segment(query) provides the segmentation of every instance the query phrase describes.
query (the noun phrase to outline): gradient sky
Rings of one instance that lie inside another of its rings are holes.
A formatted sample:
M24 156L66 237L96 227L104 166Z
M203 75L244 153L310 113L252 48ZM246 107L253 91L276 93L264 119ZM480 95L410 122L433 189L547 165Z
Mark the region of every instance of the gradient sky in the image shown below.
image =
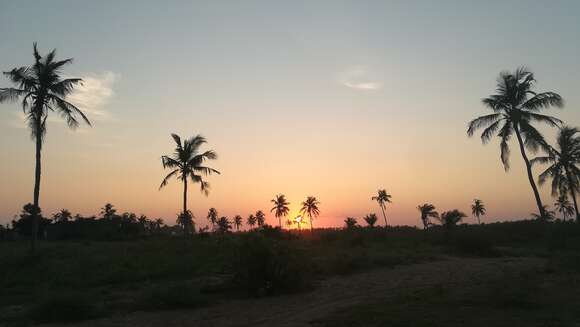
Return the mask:
M539 91L557 91L567 100L565 110L554 109L553 114L575 126L580 125L580 33L579 1L464 1L167 1L0 1L0 71L32 63L32 42L37 41L42 52L57 48L59 59L74 57L75 61L65 72L68 77L84 77L87 83L72 99L86 110L95 127L69 131L57 118L50 122L44 148L41 206L47 215L63 207L87 215L97 214L104 203L111 202L120 209L162 218L172 225L181 206L181 185L176 181L160 192L157 187L164 175L159 156L173 152L172 131L187 137L201 132L221 157L211 165L223 173L209 178L213 190L207 198L194 189L190 194L189 206L203 226L208 208L214 206L221 215L233 216L271 208L270 200L279 191L287 195L294 216L305 196L316 195L321 202L321 216L315 226L342 225L345 217L381 211L369 198L381 187L394 196L387 210L390 221L396 224L419 224L416 206L428 200L442 210L458 208L467 212L474 196L483 200L489 209L485 220L523 219L536 209L518 149L512 144L512 171L505 173L500 161L497 141L483 147L478 138L466 138L466 123L486 111L479 100L493 92L498 72L525 64L535 72ZM1 104L0 109L0 222L9 222L25 203L32 201L34 145L24 127L18 104ZM542 187L543 201L552 205L548 187ZM10 86L8 80L1 76L0 87ZM277 222L268 214L268 223ZM553 131L546 131L553 142Z

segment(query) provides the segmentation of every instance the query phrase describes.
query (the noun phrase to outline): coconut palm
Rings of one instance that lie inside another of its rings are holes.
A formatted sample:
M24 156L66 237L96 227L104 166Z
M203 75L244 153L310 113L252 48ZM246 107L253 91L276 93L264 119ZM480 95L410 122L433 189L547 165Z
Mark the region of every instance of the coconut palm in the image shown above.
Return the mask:
M265 213L261 210L257 210L255 214L256 221L258 226L261 227L265 224Z
M13 69L3 74L16 86L11 88L0 88L0 102L12 102L21 100L23 110L32 137L35 142L35 172L33 196L33 205L39 209L39 205L41 174L41 154L42 146L47 129L46 123L49 112L55 112L65 119L69 128L74 129L80 125L79 121L83 121L90 126L90 122L82 111L66 99L83 80L76 78L69 78L63 79L60 74L63 67L68 64L72 63L72 59L55 60L56 50L53 50L43 57L39 53L35 42L33 46L34 63L30 66L25 66ZM39 217L35 215L32 219L32 235L31 240L32 252L35 248L38 232Z
M249 228L253 228L255 226L257 221L256 217L252 214L250 214L247 219L247 224L251 227Z
M159 189L165 187L170 179L174 177L182 181L183 185L183 213L188 212L187 204L188 178L193 183L199 183L201 191L207 196L209 191L209 183L202 178L213 173L221 174L217 170L203 165L205 161L217 159L217 154L212 150L200 152L200 147L207 142L203 136L197 135L182 142L181 138L176 134L171 134L176 144L175 152L170 155L165 155L161 157L164 169L171 169L171 172L165 177L160 185Z
M277 194L274 199L271 200L272 203L274 203L274 207L269 211L274 211L275 215L279 220L279 225L281 229L282 227L282 217L286 217L289 213L289 209L288 205L290 204L286 199L285 195L281 194Z
M515 133L518 142L520 151L525 164L528 177L540 215L544 214L544 208L533 176L532 167L525 149L534 152L541 148L545 149L547 147L542 134L531 124L537 122L546 124L550 126L557 126L562 123L559 119L538 113L541 110L552 106L563 107L563 101L561 96L553 92L547 92L537 93L532 91L535 81L533 73L522 67L513 72L504 72L500 73L497 84L497 93L482 100L483 104L494 112L492 114L481 116L469 122L467 133L471 137L479 128L485 128L480 136L483 144L488 143L492 137L497 135L500 139L500 157L506 171L509 169L509 157L510 151L508 142Z
M320 203L314 196L308 196L306 200L301 203L302 207L299 212L306 215L309 217L311 231L313 231L313 217L315 218L319 216L320 212L319 208L317 207L321 204Z
M356 219L352 217L348 217L344 220L346 228L347 229L353 229L357 227L358 227L358 223Z
M58 222L56 223L63 222L67 222L71 220L72 220L72 215L69 210L65 209L62 209L62 210L54 214L52 218L54 222Z
M417 208L419 211L421 215L421 220L425 229L427 229L431 223L429 219L432 218L438 219L439 215L437 211L435 210L435 206L429 203L424 203L426 204L419 205Z
M239 231L241 227L243 222L243 218L239 215L236 215L234 218L234 223L237 231Z
M573 202L577 221L580 222L580 216L576 197L576 193L580 187L580 170L577 166L580 162L580 132L577 128L573 128L565 126L560 129L557 138L557 144L555 148L550 147L546 156L538 157L533 159L531 164L549 164L550 166L543 172L539 176L538 180L541 186L550 177L552 181L552 195L555 196L559 193L564 194L569 192Z
M212 228L215 232L215 228L218 220L218 213L216 209L212 207L208 211L207 217L208 221L212 224Z
M232 228L231 223L228 218L224 216L225 217L220 217L216 222L217 230L221 233L227 233Z
M385 189L381 189L377 191L377 196L373 196L371 199L374 201L377 201L382 211L385 223L385 227L387 227L388 226L385 212L386 208L386 203L391 203L391 195L388 194Z
M363 218L368 225L369 227L373 228L377 221L378 220L376 214L374 213L370 213Z
M481 224L480 217L486 214L486 209L484 204L483 201L482 201L478 199L474 199L474 203L471 206L472 214L477 218L478 224Z
M575 212L575 208L572 205L568 199L566 194L561 194L558 199L554 204L554 206L558 212L562 213L563 219L565 222L567 218L574 216Z
M438 219L444 227L448 228L450 229L455 227L458 223L462 221L463 218L467 217L467 215L460 211L456 209L455 208L454 210L443 212Z
M550 221L554 219L555 217L555 212L551 210L550 211L548 206L545 206L541 209L543 209L544 215L540 215L535 213L531 213L531 217L538 220L543 221Z

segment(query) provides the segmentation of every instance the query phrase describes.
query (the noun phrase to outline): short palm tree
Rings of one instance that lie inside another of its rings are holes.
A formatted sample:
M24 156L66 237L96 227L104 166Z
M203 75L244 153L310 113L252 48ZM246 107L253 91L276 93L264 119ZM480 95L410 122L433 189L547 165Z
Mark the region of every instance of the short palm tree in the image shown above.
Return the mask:
M279 225L281 229L282 227L282 217L286 217L289 213L289 209L288 205L290 204L286 199L285 195L281 194L277 194L274 199L271 200L272 203L274 203L274 206L270 211L275 213L275 218L276 216L279 220Z
M265 214L262 210L258 210L257 212L256 210L255 216L257 225L260 227L264 226L265 222Z
M311 231L313 231L313 218L319 217L320 211L318 207L321 203L313 196L308 196L306 200L301 203L302 207L300 210L300 214L301 213L308 216L309 217L310 227Z
M486 214L486 209L484 204L483 201L482 201L478 199L474 199L474 203L471 206L472 214L477 218L478 224L481 224L480 217Z
M236 215L234 218L234 223L237 231L239 231L242 225L243 221L242 217L240 215Z
M544 206L543 209L544 215L540 215L535 213L531 213L532 218L542 221L550 221L554 219L555 217L555 212L551 210L550 211L548 206Z
M556 148L550 147L546 156L539 157L532 159L532 164L540 163L550 165L545 171L540 174L538 179L541 186L550 177L552 181L552 195L565 194L569 192L573 202L577 221L580 222L580 216L576 198L576 194L580 187L580 170L577 166L580 162L580 132L577 128L565 127L561 128L558 134Z
M373 201L377 201L382 211L385 223L385 227L387 227L388 226L386 216L385 209L386 211L386 203L391 203L391 195L388 194L385 189L378 190L377 195L378 196L374 196L371 198Z
M525 164L529 181L533 192L540 216L544 214L544 208L533 176L532 167L525 149L534 152L541 148L547 148L542 134L531 124L535 122L544 123L550 126L558 126L562 123L558 118L538 113L543 109L553 106L562 107L563 103L561 96L553 92L547 92L537 93L532 90L536 80L533 73L522 67L513 72L504 72L500 73L497 84L497 93L482 100L483 104L493 111L492 114L481 116L469 122L467 133L471 137L479 128L484 128L481 138L483 144L488 143L492 137L497 135L500 139L501 160L506 171L509 169L509 157L510 151L508 143L512 136L516 136L521 154Z
M256 225L257 221L256 217L252 214L250 214L247 219L247 223L250 227L251 229Z
M62 67L73 62L71 58L59 61L55 60L56 50L53 50L43 57L38 52L36 42L33 46L34 63L30 66L23 66L4 73L15 86L11 88L0 88L0 103L10 101L22 100L22 107L31 135L35 142L35 172L33 198L33 205L40 210L39 203L41 175L41 153L43 141L46 133L46 123L49 112L55 112L65 119L69 127L73 129L79 126L79 119L90 125L90 121L80 109L66 100L66 97L72 93L77 85L81 84L82 80L78 78L72 78L62 79L61 74ZM38 232L39 217L35 215L32 219L32 235L31 240L32 252L35 248Z
M221 217L216 221L217 229L220 233L227 233L232 228L231 223L228 218L224 216L225 217Z
M212 207L208 211L207 217L208 221L212 224L212 228L215 232L216 225L218 220L218 213L216 209Z
M348 217L344 220L346 228L347 229L353 229L357 227L358 227L358 223L356 219L352 217Z
M458 223L462 221L463 218L467 217L467 215L460 211L456 209L453 210L444 212L440 215L440 216L439 220L444 227L451 229L455 227Z
M164 169L171 169L171 171L163 180L159 188L160 189L167 185L169 180L174 177L182 181L183 185L183 213L188 213L187 204L188 178L193 183L199 183L201 191L207 196L209 191L209 183L202 178L213 173L221 174L220 172L210 167L204 166L204 162L208 160L213 160L217 159L217 154L212 150L200 152L200 147L207 142L203 136L197 135L182 142L181 138L176 134L171 134L176 144L175 152L170 155L165 155L161 157Z
M430 218L435 218L435 219L439 218L439 213L435 210L435 206L429 203L424 203L426 204L419 205L417 208L419 211L421 215L421 220L425 229L427 229L431 223L430 222Z
M368 225L369 227L373 228L377 221L378 220L376 214L374 213L370 213L363 218Z
M568 199L566 194L560 194L560 195L558 199L554 204L554 208L555 207L557 211L561 213L564 221L568 218L573 217L575 213L575 209L572 205Z

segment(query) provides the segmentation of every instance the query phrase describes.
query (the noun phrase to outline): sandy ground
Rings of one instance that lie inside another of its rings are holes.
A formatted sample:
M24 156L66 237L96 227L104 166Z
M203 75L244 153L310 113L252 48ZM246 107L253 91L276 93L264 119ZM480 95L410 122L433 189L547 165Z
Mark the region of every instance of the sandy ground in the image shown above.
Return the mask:
M531 258L463 259L452 258L448 260L372 270L367 272L346 276L333 277L320 282L314 291L308 293L266 298L227 301L205 308L188 311L138 312L127 315L85 322L67 326L101 327L123 326L156 327L193 326L197 327L224 326L228 327L239 326L300 327L311 326L311 321L324 317L345 308L368 301L383 299L401 291L439 285L443 287L456 287L472 285L496 278L509 271L514 272L538 268L542 266L543 260Z

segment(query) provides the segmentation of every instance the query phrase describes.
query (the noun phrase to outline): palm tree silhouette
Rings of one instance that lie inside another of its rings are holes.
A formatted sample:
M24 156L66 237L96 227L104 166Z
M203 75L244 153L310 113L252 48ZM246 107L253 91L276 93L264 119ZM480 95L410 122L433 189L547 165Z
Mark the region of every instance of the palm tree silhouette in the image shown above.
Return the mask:
M102 218L106 220L113 220L116 215L117 210L115 209L113 204L109 203L106 203L101 209L100 213Z
M348 217L344 220L346 228L346 229L351 230L349 229L353 229L357 227L358 227L358 223L356 219L352 217Z
M563 101L561 96L553 92L547 92L537 93L532 90L535 80L533 73L522 67L513 72L500 72L497 84L497 93L482 100L483 104L493 110L492 114L481 116L469 122L467 133L471 137L477 129L485 128L481 135L482 144L486 144L496 134L501 140L500 144L501 160L506 171L509 169L509 157L510 151L508 142L514 133L517 139L522 157L525 163L529 182L533 191L540 216L544 214L544 209L533 175L530 161L526 153L526 149L534 152L541 148L546 148L546 144L542 135L531 123L536 122L546 123L551 126L557 126L562 123L559 119L538 113L541 110L552 106L563 107Z
M228 218L224 216L217 219L216 224L220 233L226 233L232 228L231 223Z
M239 231L241 226L242 226L243 220L241 216L240 215L236 215L234 218L234 223L237 231Z
M309 217L311 231L313 231L313 217L315 218L319 216L320 212L318 207L321 203L313 196L308 196L306 200L301 203L302 207L299 212L306 215Z
M564 192L564 194L560 194L560 195L554 205L557 211L561 213L563 217L563 221L566 221L567 218L572 217L575 213L575 209L567 198L567 196Z
M197 135L182 142L180 137L176 134L171 134L176 144L175 152L170 155L165 155L161 157L164 169L171 169L171 171L163 180L158 189L160 189L166 186L169 180L173 177L177 178L183 182L183 211L184 215L188 212L187 205L188 177L192 183L199 183L201 191L207 196L209 191L209 183L202 178L212 173L220 174L220 172L212 168L202 165L207 160L213 160L217 159L217 155L212 149L204 152L200 152L200 147L207 142L203 136Z
M423 224L425 230L428 228L431 223L430 222L429 218L433 218L438 219L439 215L434 205L429 203L424 203L426 204L419 205L417 208L419 211L421 215L421 220Z
M265 213L261 210L257 210L255 214L255 218L258 226L261 227L265 224Z
M565 194L569 191L573 202L576 215L576 220L580 223L580 216L576 196L576 192L580 187L580 171L577 167L580 162L580 138L578 129L565 126L560 129L557 138L557 148L550 147L546 156L539 157L532 159L532 165L539 163L551 165L545 171L540 174L538 180L540 185L544 184L547 178L552 178L552 195L561 194Z
M451 229L455 227L458 223L462 221L463 218L468 217L464 213L456 209L453 210L444 212L439 216L441 217L437 220L439 220L443 226L449 229Z
M83 121L90 126L90 122L83 112L74 105L64 99L74 91L77 85L82 83L81 79L75 78L64 79L60 77L61 69L66 65L72 63L72 58L59 61L55 60L56 52L55 48L44 57L39 54L36 43L33 46L34 64L13 69L4 73L16 87L12 88L0 88L0 103L10 101L22 100L22 109L31 132L31 136L35 141L35 173L33 197L33 206L40 209L39 205L41 174L41 153L43 141L46 133L46 123L49 112L55 112L65 119L70 129L74 129L79 126L79 119ZM39 216L35 215L32 219L32 227L31 250L35 251L38 232Z
M251 229L255 226L257 221L255 216L252 214L250 214L247 219L247 223L250 227Z
M388 194L385 189L379 189L377 193L377 196L373 196L371 199L374 201L377 201L382 211L385 223L385 227L387 227L388 226L385 212L386 207L386 203L391 203L391 195Z
M216 231L215 230L218 219L218 213L216 209L212 207L213 208L210 208L207 215L207 219L209 220L212 225L212 230Z
M550 221L554 219L555 217L555 212L551 210L550 211L548 206L544 206L543 209L543 210L545 214L544 215L540 215L535 213L531 213L532 218L542 221Z
M282 222L281 218L287 216L289 212L289 208L288 206L290 203L286 200L285 195L281 194L277 194L274 199L271 200L272 203L274 203L274 207L269 211L275 211L275 215L279 220L279 225L281 229L282 227Z
M478 199L474 199L474 203L471 206L472 214L477 218L478 224L481 224L480 217L486 214L486 209L484 204L483 201L482 201Z
M372 213L367 215L363 218L365 221L369 226L369 227L373 228L377 221L378 220L376 214L374 213Z
M69 210L65 209L62 209L62 210L54 214L52 218L53 218L53 221L58 223L59 222L64 223L62 222L67 222L72 220L72 215Z

